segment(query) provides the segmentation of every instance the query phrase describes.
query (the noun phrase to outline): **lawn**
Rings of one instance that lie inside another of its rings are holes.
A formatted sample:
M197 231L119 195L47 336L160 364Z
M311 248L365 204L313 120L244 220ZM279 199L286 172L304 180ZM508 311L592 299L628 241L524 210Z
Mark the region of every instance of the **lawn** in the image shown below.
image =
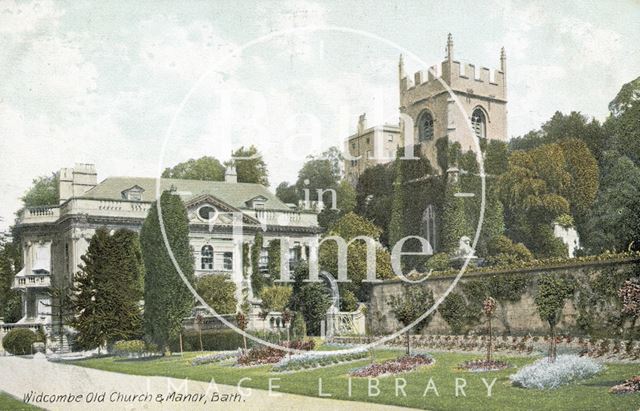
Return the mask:
M0 410L4 411L7 410L39 410L40 408L35 407L31 405L26 404L20 400L17 399L3 392L0 392Z
M274 384L280 385L278 391L318 397L318 380L322 378L322 391L337 399L365 401L434 410L621 410L636 410L640 408L640 394L617 396L608 393L608 388L639 372L638 364L607 364L605 371L587 380L550 391L529 390L512 387L507 377L514 372L515 368L495 372L472 373L457 369L457 365L466 360L478 358L478 355L457 353L433 353L437 364L396 376L379 378L380 396L368 396L368 380L364 378L352 378L352 397L348 395L348 371L367 364L368 359L352 363L319 369L302 371L290 374L278 374L270 372L270 366L250 368L239 368L228 365L211 365L191 366L189 361L200 353L189 353L181 357L177 356L150 360L124 360L111 357L92 359L75 362L76 365L130 374L164 376L205 381L214 379L216 383L236 385L241 378L248 377L252 380L243 382L243 386L264 389L268 388L268 378L282 378ZM497 357L519 367L534 361L532 357ZM400 355L399 351L385 350L376 352L376 361L394 358ZM456 377L466 379L465 395L455 396ZM406 378L406 398L400 390L396 396L396 378ZM497 379L492 388L492 397L487 397L487 388L482 378L490 385L493 379ZM439 395L432 389L423 396L431 377Z

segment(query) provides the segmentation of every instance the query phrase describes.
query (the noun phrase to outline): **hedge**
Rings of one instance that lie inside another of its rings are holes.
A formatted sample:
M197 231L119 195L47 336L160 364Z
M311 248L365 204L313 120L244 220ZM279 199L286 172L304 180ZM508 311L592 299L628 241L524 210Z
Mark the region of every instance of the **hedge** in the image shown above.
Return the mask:
M230 329L225 329L221 330L203 330L202 335L202 343L204 351L225 351L234 350L243 347L243 339L241 334L234 330ZM196 331L187 331L182 333L183 351L200 351L200 346L199 333ZM286 331L276 332L261 332L252 332L251 334L265 341L276 344L283 344L286 340ZM170 341L169 347L172 352L180 352L180 345L179 336ZM256 346L261 345L248 338L247 343L249 348Z
M2 344L5 350L11 354L16 355L26 355L32 353L32 345L37 339L36 333L26 328L17 328L10 331L5 336L2 341Z

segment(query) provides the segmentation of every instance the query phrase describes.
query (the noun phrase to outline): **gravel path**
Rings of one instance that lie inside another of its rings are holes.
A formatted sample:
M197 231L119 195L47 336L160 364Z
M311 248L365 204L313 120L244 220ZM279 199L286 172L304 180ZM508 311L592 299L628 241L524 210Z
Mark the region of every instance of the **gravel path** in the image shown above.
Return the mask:
M0 357L0 390L21 399L31 393L35 400L31 404L51 410L177 410L248 410L309 411L320 410L324 411L343 410L355 411L408 410L403 408L367 403L317 398L274 392L270 396L269 391L218 384L214 386L203 382L163 377L148 377L116 373L57 363L48 362L44 359L29 359L13 357Z

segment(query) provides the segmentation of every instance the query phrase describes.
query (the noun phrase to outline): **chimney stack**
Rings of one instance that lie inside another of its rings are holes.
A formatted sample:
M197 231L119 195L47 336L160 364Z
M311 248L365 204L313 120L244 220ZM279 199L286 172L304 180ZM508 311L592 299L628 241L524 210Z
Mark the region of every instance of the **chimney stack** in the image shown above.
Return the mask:
M225 173L225 182L230 183L237 183L237 174L235 166L231 164L226 168Z

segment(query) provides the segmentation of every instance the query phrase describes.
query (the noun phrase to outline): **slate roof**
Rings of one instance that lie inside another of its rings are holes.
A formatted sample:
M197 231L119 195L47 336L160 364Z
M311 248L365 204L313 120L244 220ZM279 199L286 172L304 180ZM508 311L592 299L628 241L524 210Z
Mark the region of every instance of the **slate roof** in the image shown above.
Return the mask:
M288 211L289 207L280 200L264 186L259 184L243 183L229 183L225 182L175 179L166 179L162 178L160 186L161 192L169 189L173 186L185 202L203 194L209 194L234 207L241 209L247 209L246 201L261 195L266 198L265 209ZM156 179L145 177L109 177L80 197L84 198L118 200L123 200L122 192L136 186L143 188L142 201L156 201Z

